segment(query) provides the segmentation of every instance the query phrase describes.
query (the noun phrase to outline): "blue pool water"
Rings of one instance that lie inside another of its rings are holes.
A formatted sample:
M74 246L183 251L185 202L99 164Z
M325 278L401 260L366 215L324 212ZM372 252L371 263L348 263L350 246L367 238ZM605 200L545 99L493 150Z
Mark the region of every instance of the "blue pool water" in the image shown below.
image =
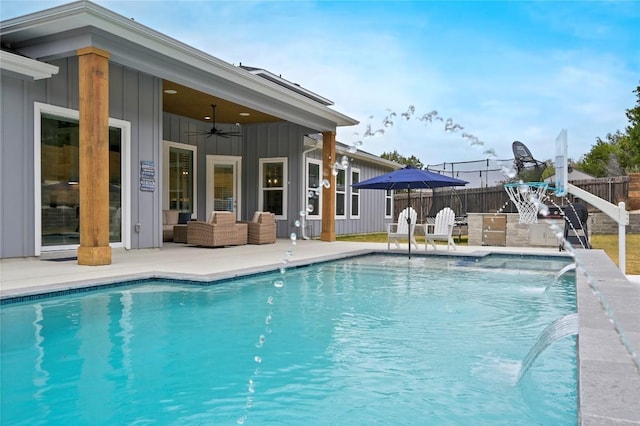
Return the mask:
M483 261L377 255L320 264L205 286L159 281L6 305L1 310L1 423L9 425L154 424L195 425L227 424L280 425L368 425L372 424L487 425L575 425L577 421L576 337L562 339L545 350L518 385L519 365L543 329L557 318L576 311L575 276L569 273L544 291L567 261L491 257Z

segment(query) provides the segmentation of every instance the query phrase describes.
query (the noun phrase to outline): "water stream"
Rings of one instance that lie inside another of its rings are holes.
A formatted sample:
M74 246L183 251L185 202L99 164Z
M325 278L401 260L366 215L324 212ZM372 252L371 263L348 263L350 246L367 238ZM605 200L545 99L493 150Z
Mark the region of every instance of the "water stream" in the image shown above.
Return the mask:
M545 328L539 336L536 342L522 362L518 377L518 383L527 372L531 366L543 351L548 347L562 338L578 334L579 326L579 317L577 313L573 313L562 317L555 321Z
M549 290L549 288L556 284L562 276L566 273L570 271L573 271L577 269L576 263L570 263L561 269L556 275L554 281L553 281L546 286L544 290L545 292Z

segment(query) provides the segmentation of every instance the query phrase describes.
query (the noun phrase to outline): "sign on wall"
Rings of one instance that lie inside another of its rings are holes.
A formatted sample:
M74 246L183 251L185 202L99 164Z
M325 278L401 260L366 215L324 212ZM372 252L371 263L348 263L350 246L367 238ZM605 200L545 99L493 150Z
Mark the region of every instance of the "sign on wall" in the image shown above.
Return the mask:
M155 163L152 161L140 161L140 190L148 192L154 192L156 184L155 177Z

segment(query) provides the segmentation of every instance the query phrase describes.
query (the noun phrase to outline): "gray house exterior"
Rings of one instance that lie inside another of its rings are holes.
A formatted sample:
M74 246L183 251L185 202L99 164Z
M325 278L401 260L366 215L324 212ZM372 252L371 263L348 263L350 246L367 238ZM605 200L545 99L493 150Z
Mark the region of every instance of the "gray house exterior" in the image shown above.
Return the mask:
M380 232L393 216L391 196L383 191L352 191L351 184L400 167L400 165L335 142L336 127L358 124L355 120L330 108L331 101L260 69L236 67L90 2L80 1L0 23L1 54L0 61L0 152L0 258L36 256L48 251L74 249L106 235L108 247L149 248L162 247L163 210L178 210L204 221L212 210L234 210L238 220L249 220L255 211L276 209L278 237L287 237L294 231L301 238L319 238L330 241L340 234ZM107 102L108 128L103 129L108 152L89 159L82 149L93 149L93 135L86 130L87 114L94 113L92 105ZM94 200L86 193L90 178L105 188ZM98 72L80 62L85 55L107 64ZM219 114L215 122L202 118L214 103ZM107 79L105 89L91 87L100 78ZM97 219L87 215L95 203L100 214ZM83 76L93 71L94 79L83 85ZM102 178L95 178L101 168L107 169ZM334 167L334 163L348 162L348 167ZM218 132L238 132L227 137Z

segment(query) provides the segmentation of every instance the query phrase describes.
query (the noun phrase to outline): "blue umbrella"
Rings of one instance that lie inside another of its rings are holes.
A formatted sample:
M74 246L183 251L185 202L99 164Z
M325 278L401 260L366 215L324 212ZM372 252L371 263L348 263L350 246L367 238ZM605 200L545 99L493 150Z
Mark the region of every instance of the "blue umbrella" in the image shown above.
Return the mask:
M395 190L406 189L408 196L408 207L410 204L410 190L424 188L430 189L454 186L464 186L469 182L421 169L409 165L405 167L352 185L353 188L362 189L374 189ZM411 254L411 222L410 216L407 220L409 227L408 233L409 245L409 259Z

